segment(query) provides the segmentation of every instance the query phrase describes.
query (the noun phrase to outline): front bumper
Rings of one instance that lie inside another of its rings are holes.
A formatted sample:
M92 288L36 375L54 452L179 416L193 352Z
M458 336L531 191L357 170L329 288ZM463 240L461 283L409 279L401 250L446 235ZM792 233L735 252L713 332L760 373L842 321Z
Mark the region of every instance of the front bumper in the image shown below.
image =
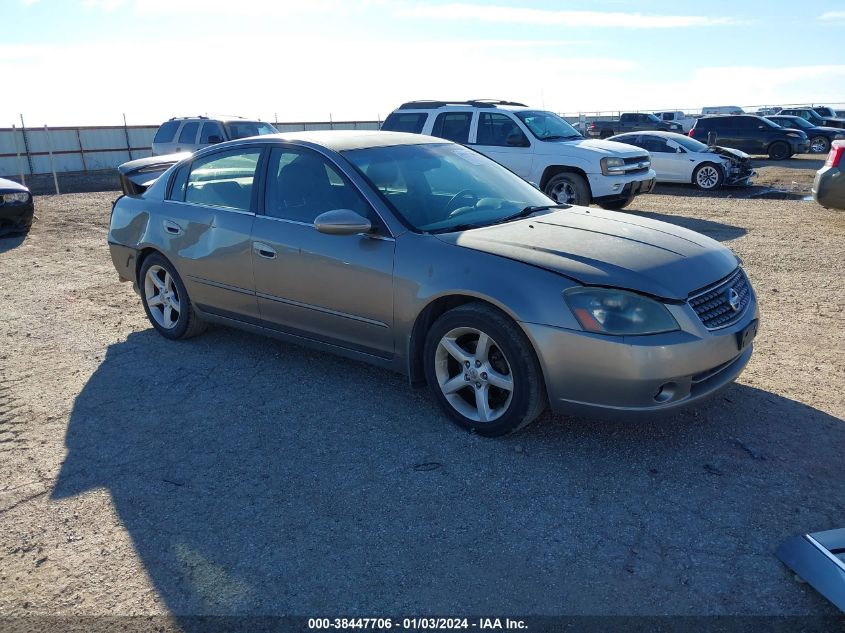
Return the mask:
M28 203L4 204L0 203L0 235L27 231L31 226L34 214L34 205L31 197Z
M845 210L845 174L838 167L826 166L817 171L812 188L812 194L817 203L826 208L841 209Z
M674 412L711 397L732 383L744 369L752 354L753 343L740 348L737 334L751 326L759 317L756 300L747 309L742 318L731 326L715 331L706 330L688 304L668 306L683 330L664 334L630 337L605 336L529 323L522 324L538 353L552 409L558 413L608 419L641 419Z
M811 147L809 139L807 141L803 141L797 142L792 143L792 147L793 153L799 154L803 154L810 153L810 147Z
M656 174L652 168L646 173L628 178L636 178L623 183L612 182L617 177L600 175L588 175L593 194L592 202L596 204L626 200L637 195L648 193L654 189L656 182ZM615 184L620 184L615 191L611 189L612 193L604 193Z

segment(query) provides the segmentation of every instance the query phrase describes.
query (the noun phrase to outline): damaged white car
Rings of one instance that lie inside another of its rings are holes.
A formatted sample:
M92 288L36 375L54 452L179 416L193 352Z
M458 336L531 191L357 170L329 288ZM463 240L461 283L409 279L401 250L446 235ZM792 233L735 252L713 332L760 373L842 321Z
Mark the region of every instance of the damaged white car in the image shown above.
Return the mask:
M749 159L749 155L739 150L716 146L710 146L684 135L670 132L651 131L616 135L609 140L636 146L649 151L652 167L656 173L657 182L693 184L703 190L713 190L725 185L749 185L756 174Z

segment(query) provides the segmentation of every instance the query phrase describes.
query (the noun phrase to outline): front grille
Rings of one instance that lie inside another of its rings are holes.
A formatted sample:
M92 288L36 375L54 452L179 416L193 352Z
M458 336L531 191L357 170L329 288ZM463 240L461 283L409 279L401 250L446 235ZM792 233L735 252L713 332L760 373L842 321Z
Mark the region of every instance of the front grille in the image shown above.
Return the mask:
M731 325L741 318L750 303L752 294L750 284L742 268L737 268L733 273L723 280L712 286L693 294L687 302L691 306L707 329L714 330ZM734 299L735 307L731 305L732 291L736 293Z
M646 155L644 156L636 156L623 158L625 166L625 174L635 174L644 173L648 171L650 167L650 157Z

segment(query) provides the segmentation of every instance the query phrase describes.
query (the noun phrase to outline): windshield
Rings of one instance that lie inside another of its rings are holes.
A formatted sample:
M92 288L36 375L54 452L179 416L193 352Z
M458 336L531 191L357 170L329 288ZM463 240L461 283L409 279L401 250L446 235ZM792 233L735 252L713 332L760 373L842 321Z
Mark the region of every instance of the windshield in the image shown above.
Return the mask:
M796 117L788 119L777 119L775 122L779 124L781 127L788 128L811 128L814 126L807 121L799 117Z
M688 151L696 153L701 152L705 152L709 149L707 145L693 138L680 135L672 136L673 141L680 145Z
M515 113L529 129L536 138L542 140L578 139L583 137L571 125L559 116L551 112L543 111L519 111Z
M492 160L468 148L453 143L405 145L349 150L341 152L379 191L405 222L417 231L432 232L447 232L498 223L522 211L527 207L553 205L553 201L531 185Z
M268 123L262 122L238 121L231 121L225 123L229 136L231 140L269 134L277 134L278 130Z

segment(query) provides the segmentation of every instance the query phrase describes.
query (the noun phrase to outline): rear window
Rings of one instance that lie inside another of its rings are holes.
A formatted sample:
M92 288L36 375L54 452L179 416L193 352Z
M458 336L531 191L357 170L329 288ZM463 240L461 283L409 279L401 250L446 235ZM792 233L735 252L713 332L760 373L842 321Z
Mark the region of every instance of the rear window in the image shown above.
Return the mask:
M390 131L416 133L421 133L427 118L427 113L394 112L387 117L381 129L385 131Z
M172 142L179 126L179 121L168 121L160 126L153 140L154 143L163 143Z

